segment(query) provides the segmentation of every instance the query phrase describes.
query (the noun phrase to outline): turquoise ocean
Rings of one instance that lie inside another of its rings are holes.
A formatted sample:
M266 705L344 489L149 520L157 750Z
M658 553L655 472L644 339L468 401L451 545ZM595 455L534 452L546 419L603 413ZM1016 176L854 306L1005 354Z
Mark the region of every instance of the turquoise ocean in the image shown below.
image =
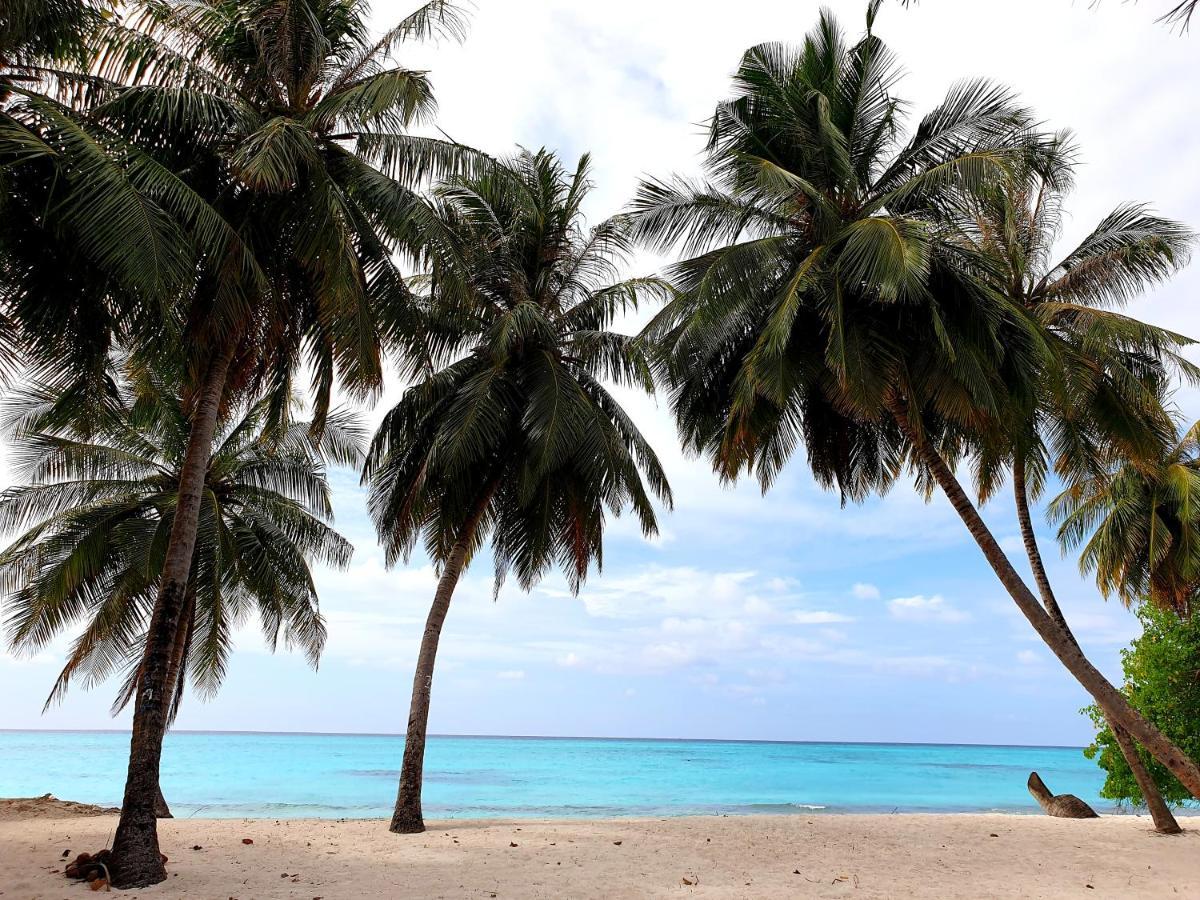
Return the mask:
M1102 810L1112 806L1098 797L1103 773L1076 748L1004 746L434 736L428 741L424 809L430 818L588 817L774 813L1037 811L1024 786L1030 770L1037 770L1056 793L1075 793ZM298 734L173 732L167 738L163 763L163 790L176 816L274 818L366 818L390 815L404 739L397 736ZM44 795L106 805L119 805L128 749L127 732L0 731L0 797Z

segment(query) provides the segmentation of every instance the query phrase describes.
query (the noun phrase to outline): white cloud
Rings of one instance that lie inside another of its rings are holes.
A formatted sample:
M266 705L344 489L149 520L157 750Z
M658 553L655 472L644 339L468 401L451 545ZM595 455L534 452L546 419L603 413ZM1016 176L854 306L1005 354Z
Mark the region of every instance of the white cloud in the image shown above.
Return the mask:
M652 668L674 668L687 665L695 661L698 657L696 646L681 642L651 644L643 649L643 661Z
M849 648L828 652L818 657L822 662L886 674L956 683L986 677L993 677L1005 674L1006 670L996 666L933 653L881 654L861 649Z
M955 608L940 595L931 596L915 595L915 596L891 599L888 603L889 612L893 617L902 621L960 623L971 619L969 614Z
M949 681L959 681L980 675L980 670L976 667L951 658L935 655L923 656L897 656L880 658L877 667L882 671L909 676L932 677L939 677Z
M749 616L756 618L767 618L774 614L775 608L771 603L756 595L752 595L747 597L743 606L744 612Z
M611 575L588 583L581 592L580 597L588 614L598 618L634 620L656 614L675 613L701 614L721 612L728 614L731 609L743 610L748 593L743 586L756 576L753 571L710 572L691 567L671 567L649 566L626 575ZM567 596L564 590L547 587L542 592L555 596Z
M1019 663L1023 665L1033 665L1038 663L1040 658L1036 652L1028 649L1018 651L1016 658Z
M516 681L525 679L526 675L525 670L506 670L498 672L495 677L499 680Z
M55 652L51 650L42 650L30 655L15 653L0 653L0 662L12 666L39 666L58 665L62 664L65 654ZM66 643L61 640L55 643Z
M1020 535L1007 535L997 540L1000 547L1011 560L1017 561L1025 559L1025 550L1023 540Z
M854 584L851 589L851 593L856 599L865 600L879 600L881 596L879 588L873 584L860 582Z
M856 620L852 617L837 613L825 611L796 611L790 615L790 621L796 624L830 624L849 623Z

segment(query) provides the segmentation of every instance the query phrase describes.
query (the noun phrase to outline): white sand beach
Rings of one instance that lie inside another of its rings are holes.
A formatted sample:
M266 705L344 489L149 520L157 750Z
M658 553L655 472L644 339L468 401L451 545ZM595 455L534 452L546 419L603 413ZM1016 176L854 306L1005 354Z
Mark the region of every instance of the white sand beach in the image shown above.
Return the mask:
M392 836L380 820L173 820L160 823L162 849L169 857L167 882L152 888L110 896L149 898L356 900L363 898L546 898L794 898L799 897L920 898L1191 898L1200 897L1200 831L1194 826L1178 837L1155 836L1146 817L1121 816L1082 821L995 814L927 815L821 815L508 822L436 821L423 836ZM64 818L35 817L10 811L0 819L0 858L5 862L0 897L24 900L92 897L87 885L63 878L63 854L107 847L117 821L110 815Z

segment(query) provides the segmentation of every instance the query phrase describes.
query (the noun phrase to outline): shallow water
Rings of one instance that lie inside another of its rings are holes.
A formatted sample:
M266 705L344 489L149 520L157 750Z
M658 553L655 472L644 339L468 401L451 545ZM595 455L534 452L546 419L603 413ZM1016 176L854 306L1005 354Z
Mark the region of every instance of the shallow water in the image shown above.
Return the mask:
M1056 793L1075 793L1100 809L1112 806L1098 797L1103 773L1076 748L955 745L796 743L482 737L430 737L427 747L425 810L429 817L593 817L727 813L1037 811L1024 783L1035 768ZM398 736L178 732L168 735L163 762L163 790L176 816L281 818L314 817L377 817L390 815L404 739ZM56 797L118 806L128 753L128 733L0 731L0 796L29 796L52 792Z

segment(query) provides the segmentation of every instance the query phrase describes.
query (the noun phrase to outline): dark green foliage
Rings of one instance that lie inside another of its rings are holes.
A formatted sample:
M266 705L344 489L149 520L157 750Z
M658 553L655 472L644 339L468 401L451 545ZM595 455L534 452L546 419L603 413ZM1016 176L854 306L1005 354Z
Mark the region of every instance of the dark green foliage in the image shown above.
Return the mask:
M10 646L17 652L33 654L62 633L82 627L47 703L61 697L75 677L90 687L121 671L126 679L113 711L127 703L134 688L172 524L189 423L173 379L143 373L134 379L116 378L106 398L89 397L81 408L78 394L34 387L9 400L6 411L11 464L19 484L0 493L0 529L18 536L0 555L0 579ZM345 566L352 547L327 525L332 517L324 461L356 466L362 437L352 419L333 414L320 441L312 436L306 421L275 427L262 403L223 420L211 461L189 588L190 615L183 622L176 706L187 676L201 693L212 694L222 681L237 625L256 612L270 647L282 636L316 665L325 637L309 562Z
M114 342L133 352L156 346L161 333L184 334L193 377L198 379L216 349L235 335L240 346L230 376L230 389L271 394L277 411L285 405L300 367L312 373L318 427L337 379L354 392L379 387L387 348L413 349L413 310L395 256L413 240L412 215L420 201L411 189L428 176L457 170L482 157L449 142L407 134L407 126L430 118L435 106L428 74L398 65L392 55L402 41L464 34L464 14L449 0L427 2L378 39L371 37L362 0L204 0L137 0L100 17L89 32L87 64L37 70L0 108L0 362L15 370L17 360L69 365L94 376Z
M189 338L201 351L236 335L241 345L230 384L272 394L277 407L285 403L300 367L311 371L318 427L337 378L350 390L361 393L380 386L386 348L413 346L413 308L394 255L413 235L411 218L420 202L411 189L426 176L455 170L479 156L448 142L409 135L407 127L430 117L436 107L427 73L400 66L393 54L401 42L439 36L460 37L466 24L460 8L446 0L426 2L377 40L370 34L364 0L203 0L146 0L132 5L99 43L95 69L106 81L92 114L176 171L231 224L238 242L205 251L206 270L186 315Z
M1030 402L1045 341L1034 318L988 286L955 238L954 217L963 192L999 185L1044 150L1028 113L1005 88L982 81L961 82L905 136L906 106L894 92L900 71L895 55L871 32L852 44L827 11L800 47L766 43L748 50L735 77L733 98L719 105L710 123L705 181L663 180L644 183L633 205L637 236L658 250L680 247L692 255L669 272L678 294L647 328L646 337L663 348L662 370L672 386L671 403L686 447L710 457L723 479L752 472L766 489L793 453L802 448L817 479L852 500L890 487L909 453L885 405L899 397L951 462L964 454L964 435L995 429L1014 404Z
M369 508L390 561L406 557L420 534L432 559L444 563L459 540L468 540L473 551L491 535L498 583L510 569L526 589L557 563L577 589L592 563L601 564L604 518L631 507L646 535L657 531L651 495L670 503L669 487L655 454L603 381L652 390L651 369L641 342L609 330L615 317L636 304L639 293L664 291L655 280L614 283L618 266L630 249L628 222L616 217L585 231L580 207L590 187L586 156L574 172L566 172L551 153L527 153L478 176L454 179L440 186L424 234L431 271L422 279L431 357L441 368L409 388L400 403L387 413L374 439L363 477L370 482ZM481 505L485 508L477 528L468 527Z
M1127 607L1142 599L1187 618L1195 612L1200 582L1200 423L1196 423L1174 444L1163 446L1155 457L1133 461L1118 460L1109 468L1080 479L1066 488L1050 505L1050 517L1060 523L1059 540L1067 548L1081 547L1080 570L1095 575L1096 583L1106 597L1115 593Z
M1194 758L1200 757L1200 616L1181 618L1172 611L1150 603L1142 603L1136 611L1144 631L1122 654L1126 694L1134 707L1173 740L1184 753ZM1095 740L1084 752L1108 774L1100 795L1110 799L1142 804L1142 795L1108 725L1097 707L1089 706L1084 711L1099 728ZM1166 800L1174 805L1194 802L1190 793L1159 763L1142 750L1142 758Z
M1015 408L1007 425L996 432L998 440L977 449L974 471L981 498L988 498L1000 486L1008 468L1020 462L1030 496L1037 497L1051 468L1064 480L1087 478L1112 464L1112 459L1153 459L1174 436L1174 423L1163 405L1176 373L1195 381L1200 371L1179 353L1192 340L1114 311L1156 283L1167 279L1186 264L1196 236L1183 225L1156 215L1144 204L1123 204L1104 217L1082 242L1059 258L1055 254L1073 176L1076 151L1067 133L1050 138L1030 169L965 195L958 218L959 243L972 257L971 264L977 277L1037 321L1047 351L1037 360L1042 368L1028 408Z
M46 61L58 61L70 58L78 59L83 56L85 40L89 31L98 24L104 10L112 5L108 0L5 0L0 7L0 90L6 77L18 82L25 78L24 67Z

